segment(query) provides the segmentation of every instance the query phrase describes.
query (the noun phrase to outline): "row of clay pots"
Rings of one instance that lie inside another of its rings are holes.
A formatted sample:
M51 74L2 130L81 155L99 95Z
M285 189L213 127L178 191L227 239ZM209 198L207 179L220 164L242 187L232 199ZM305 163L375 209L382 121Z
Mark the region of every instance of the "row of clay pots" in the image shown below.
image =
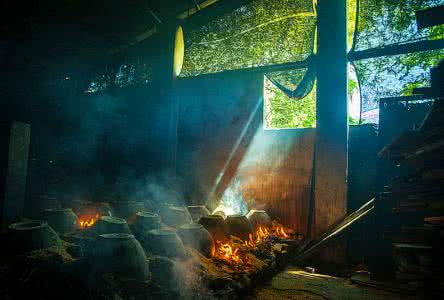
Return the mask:
M88 248L88 255L91 259L91 276L97 277L107 273L123 278L131 278L144 281L149 278L148 261L144 250L140 244L130 232L127 224L125 220L106 216L100 219L99 233L89 240L87 235L78 235L75 241L82 247ZM11 224L8 229L8 246L12 249L11 254L22 254L37 250L41 250L56 247L62 247L62 242L57 233L44 221L25 221ZM127 233L100 233L108 230L113 231L122 231L122 229L127 230Z
M73 209L69 208L45 209L43 213L43 219L47 221L56 232L63 234L77 230L79 228L77 215L91 215L110 216L112 210L115 216L120 219L105 219L106 223L105 225L113 225L119 227L127 227L126 230L120 231L114 231L111 233L123 232L130 233L128 225L121 221L121 219L126 219L135 216L137 212L144 210L143 203L139 202L117 202L113 203L113 210L108 203L102 202L73 201L72 203ZM99 233L104 233L101 227L105 224L99 224L98 229ZM102 219L99 223L103 223Z
M147 255L155 257L161 256L173 258L185 256L184 244L197 249L209 257L213 241L209 233L205 228L211 229L213 235L221 229L224 234L231 233L240 237L252 229L246 217L232 216L225 221L219 216L200 217L200 224L184 224L176 230L162 226L159 215L145 212L139 212L134 223L131 227L137 239L132 235L128 225L124 219L106 216L102 217L91 230L96 232L97 236L94 242L89 241L90 253L92 260L92 274L98 274L111 273L117 276L146 280L149 275ZM60 239L57 234L46 222L38 221L15 223L10 226L12 245L18 249L30 251L61 245ZM153 267L160 267L165 264L169 264L170 260L166 259L152 259Z
M185 252L184 244L188 246L196 249L205 255L210 255L212 242L211 236L205 228L199 224L185 224L176 229L162 224L160 216L156 214L148 212L138 212L136 216L135 220L130 229L124 219L113 217L101 217L97 223L91 230L98 234L115 233L133 233L144 249L149 256L154 255L160 255L168 257L185 257Z
M138 212L135 221L131 228L138 239L133 235L127 222L121 218L106 216L101 217L93 227L84 231L78 231L78 235L73 237L73 242L89 250L87 256L91 258L91 275L100 277L100 274L111 273L119 277L127 277L145 281L149 275L148 261L146 255L160 255L172 258L185 256L185 250L182 240L174 229L165 228L162 224L158 215L145 212ZM44 221L20 222L12 225L9 230L13 232L11 241L15 248L25 251L37 250L61 245L61 241L55 231ZM209 255L211 248L211 238L208 232L200 225L196 224L192 225L188 224L184 226L177 231L187 245L197 248ZM49 210L46 215L58 228L61 232L69 231L67 224L75 223L75 214L69 209L62 210ZM80 234L89 232L94 233L94 238L90 235ZM156 266L155 259L152 266Z
M224 219L221 215L210 215L200 218L199 223L206 229L207 229L215 240L226 240L231 235L242 239L247 240L252 233L260 226L267 226L271 225L271 219L265 211L261 210L251 210L247 216L237 215L232 215L228 216Z
M211 215L206 217L202 217L199 222L210 232L215 240L220 240L222 241L228 239L230 235L246 240L250 237L248 236L253 233L253 227L249 221L246 216L238 215L233 215L229 216L224 220L222 216L218 215Z
M215 240L222 240L231 235L236 236L242 239L248 239L249 235L260 225L271 225L271 220L265 211L253 210L246 216L235 215L229 216L224 220L221 216L215 215L207 215L207 209L203 206L194 206L190 208L172 206L168 206L162 209L163 213L162 220L169 226L181 229L182 237L186 235L185 231L193 231L197 230L196 226L184 226L191 224L192 217L189 211L193 213L195 219L199 218L199 223L204 227L199 230L207 229ZM45 211L45 218L56 231L61 234L72 231L78 228L76 216L71 209L50 209ZM161 218L158 215L146 212L138 212L131 228L138 238L143 238L145 244L150 244L146 240L147 231L155 229L160 230L162 226ZM98 221L93 228L96 234L121 233L132 233L125 219L121 218L107 216L103 216ZM206 253L206 246L199 246L191 239L187 239L190 246ZM206 232L202 232L202 236L196 236L199 244L208 242L208 239L204 238ZM160 232L164 239L170 240L172 235L167 232ZM154 233L150 233L151 237L147 239L157 240L159 232ZM150 252L157 254L155 249L150 249ZM181 250L172 252L178 252L180 257ZM180 242L175 244L180 248ZM165 243L170 244L173 242L169 241ZM172 250L166 250L167 254Z

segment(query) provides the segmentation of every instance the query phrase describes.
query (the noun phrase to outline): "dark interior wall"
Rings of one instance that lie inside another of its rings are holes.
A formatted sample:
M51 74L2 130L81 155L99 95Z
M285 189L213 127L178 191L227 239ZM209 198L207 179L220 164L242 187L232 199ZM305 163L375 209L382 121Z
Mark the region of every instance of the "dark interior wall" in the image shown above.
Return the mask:
M376 196L377 192L376 181L378 174L377 170L378 160L377 154L379 150L378 143L378 134L376 125L372 124L364 124L357 126L350 126L349 133L349 151L348 184L347 209L350 213L357 210L368 201ZM349 265L354 267L360 264L368 265L369 258L372 254L372 243L374 243L375 231L375 221L382 221L376 219L373 213L353 225L348 231L347 240L347 256Z
M180 106L178 128L178 152L177 169L179 175L188 180L186 195L190 202L201 203L207 202L210 191L214 188L214 183L217 177L225 171L216 192L221 193L226 187L237 168L245 152L260 124L262 116L262 109L257 105L262 101L260 76L236 76L231 78L227 77L199 78L180 81L178 95Z
M28 212L38 211L45 204L41 202L40 195L53 195L62 203L74 198L78 198L98 201L106 198L130 200L146 196L140 192L148 177L164 172L170 168L166 151L168 144L168 132L171 104L165 102L162 90L153 87L122 89L101 94L70 93L70 88L62 87L47 89L34 99L31 117L32 132L30 158L30 170L28 180Z
M202 204L207 203L212 210L218 205L217 199L228 189L239 183L242 190L242 196L251 207L265 208L285 224L305 233L308 216L308 205L310 197L314 129L264 130L262 125L263 115L263 104L262 99L263 75L232 74L234 75L216 76L183 80L178 83L179 107L177 168L178 174L184 180L186 188L185 196L188 203Z

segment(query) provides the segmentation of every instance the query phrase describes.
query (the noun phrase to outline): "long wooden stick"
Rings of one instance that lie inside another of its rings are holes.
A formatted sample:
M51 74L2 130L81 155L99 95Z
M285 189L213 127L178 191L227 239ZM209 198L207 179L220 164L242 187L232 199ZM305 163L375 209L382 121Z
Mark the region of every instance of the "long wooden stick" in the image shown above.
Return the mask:
M327 241L336 236L354 223L370 213L374 209L374 205L375 197L359 208L359 209L343 218L339 223L332 227L319 237L313 240L306 244L306 246L302 248L301 252L297 255L296 260L304 258L314 250L322 245Z

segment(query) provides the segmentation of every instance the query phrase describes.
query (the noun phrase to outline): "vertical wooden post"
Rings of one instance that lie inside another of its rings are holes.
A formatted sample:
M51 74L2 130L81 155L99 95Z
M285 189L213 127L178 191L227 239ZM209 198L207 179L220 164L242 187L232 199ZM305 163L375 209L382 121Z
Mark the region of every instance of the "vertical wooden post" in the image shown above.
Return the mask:
M346 213L347 177L347 153L348 131L347 108L347 65L346 54L347 48L346 41L347 35L346 28L346 0L318 0L317 10L318 18L317 80L317 118L315 160L316 158L314 198L314 219L313 234L317 235L323 232Z
M25 198L25 193L27 173L28 155L30 140L30 125L22 122L11 122L13 123L0 124L0 129L2 145L0 151L0 214L1 224L3 228L15 221L19 218L23 217L23 213Z

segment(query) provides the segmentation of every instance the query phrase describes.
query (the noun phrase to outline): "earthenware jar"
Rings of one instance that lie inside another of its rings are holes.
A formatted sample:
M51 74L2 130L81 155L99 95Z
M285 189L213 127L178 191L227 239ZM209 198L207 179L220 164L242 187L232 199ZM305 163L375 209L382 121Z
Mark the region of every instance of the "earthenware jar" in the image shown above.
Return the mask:
M142 235L146 233L148 231L153 229L157 229L161 228L161 224L162 225L160 216L154 213L148 212L142 211L144 212L137 212L135 221L131 226L132 232L134 233L137 238Z
M199 224L201 224L211 235L214 241L223 241L227 239L227 235L226 233L224 219L222 216L218 215L208 215L210 216L203 217L199 220Z
M148 262L144 251L142 247L132 234L122 233L114 233L110 234L102 234L98 236L93 254L92 267L92 273L95 275L102 275L108 273L120 278L136 279L137 280L143 281L149 278L149 271Z
M253 209L247 214L247 218L250 222L253 227L254 228L258 228L259 226L263 226L267 227L271 226L272 223L270 218L267 213L263 210L259 210Z
M149 231L142 237L139 240L148 255L160 255L168 257L185 257L185 249L183 243L179 237L174 230L166 229L154 229Z
M93 225L92 230L97 234L101 234L122 233L126 233L130 235L131 231L125 219L114 217L107 216L103 216L99 218L99 220Z
M162 219L162 220L166 225L174 227L180 227L181 225L188 224L192 222L192 220L191 216L186 207L178 206L168 206L163 208L160 212Z
M229 215L225 220L226 229L228 234L231 235L235 236L241 239L246 240L250 237L248 235L253 233L253 228L246 216L238 215Z
M74 231L79 228L78 220L76 215L71 208L61 208L59 209L45 209L43 213L43 219L47 221L50 226L59 234L63 234Z
M152 275L150 284L151 283L157 286L159 286L168 290L175 290L179 288L178 284L177 275L177 270L173 261L169 258L162 256L152 256L148 258L149 264L149 268Z
M20 222L9 225L7 234L9 241L8 246L13 253L21 253L29 251L45 249L52 247L57 247L61 246L61 241L57 233L49 226L47 222L38 220Z
M178 235L182 240L184 244L197 250L204 255L209 257L211 254L211 249L213 245L213 241L211 236L209 232L200 224L192 223L194 224L186 224L181 226L177 231Z
M207 216L211 214L210 213L208 209L203 205L198 205L194 206L188 206L187 208L192 217L193 222L198 223L201 217Z

